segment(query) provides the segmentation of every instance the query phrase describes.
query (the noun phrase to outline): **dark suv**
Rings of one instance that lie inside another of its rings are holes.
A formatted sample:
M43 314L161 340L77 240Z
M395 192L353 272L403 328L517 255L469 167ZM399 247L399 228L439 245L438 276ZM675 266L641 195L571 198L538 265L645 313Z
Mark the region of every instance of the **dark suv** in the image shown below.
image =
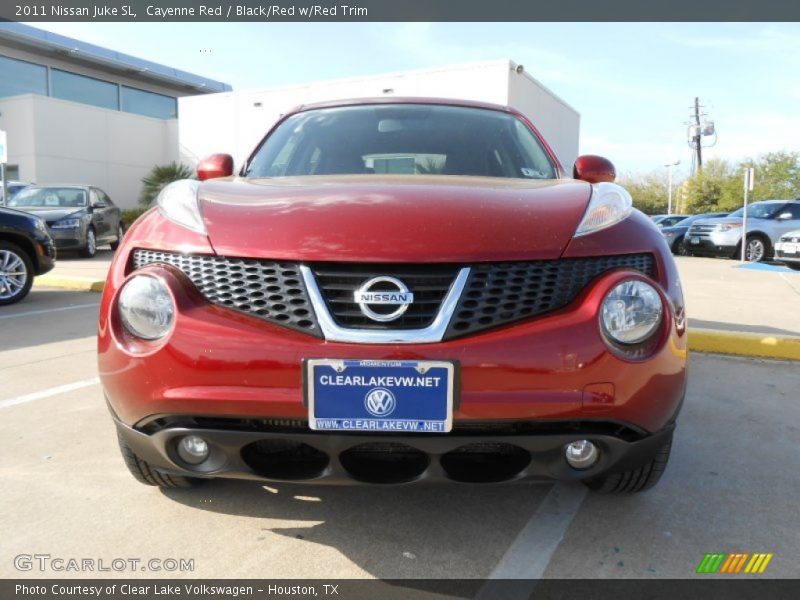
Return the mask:
M46 273L54 267L56 252L53 241L49 234L45 223L41 218L15 210L0 207L0 306L16 303L27 295L32 285L34 276Z

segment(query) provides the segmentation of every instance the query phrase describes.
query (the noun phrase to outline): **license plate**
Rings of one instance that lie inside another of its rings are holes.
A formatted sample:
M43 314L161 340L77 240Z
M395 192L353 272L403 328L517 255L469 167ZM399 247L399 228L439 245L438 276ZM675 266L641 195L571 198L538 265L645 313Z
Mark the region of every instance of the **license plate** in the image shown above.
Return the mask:
M309 425L312 430L337 431L436 433L449 432L452 428L452 416L455 381L455 363L443 361L390 361L322 359L312 359L305 362L305 384L309 416Z
M798 246L797 244L789 243L783 243L782 246L782 250L784 254L797 254L798 250Z
M700 238L698 237L691 237L690 239L690 243L693 244L699 244L700 242Z

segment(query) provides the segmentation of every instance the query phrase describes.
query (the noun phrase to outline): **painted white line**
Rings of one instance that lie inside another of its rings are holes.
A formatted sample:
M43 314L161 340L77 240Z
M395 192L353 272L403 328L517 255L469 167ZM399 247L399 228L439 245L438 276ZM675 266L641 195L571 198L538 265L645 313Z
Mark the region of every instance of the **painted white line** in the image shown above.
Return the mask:
M75 382L55 387L25 395L0 401L0 409L54 396L97 384L99 383L99 376L94 378Z
M489 580L521 579L532 580L531 592L536 583L543 575L588 492L587 488L581 484L559 482L553 486L528 522L508 549L489 576ZM481 599L496 598L498 593L502 588L493 587L491 582L487 582L475 598Z
M95 307L99 308L99 303L86 304L74 305L49 309L30 311L0 316L0 320L10 319L13 318L38 315L50 313L91 307Z

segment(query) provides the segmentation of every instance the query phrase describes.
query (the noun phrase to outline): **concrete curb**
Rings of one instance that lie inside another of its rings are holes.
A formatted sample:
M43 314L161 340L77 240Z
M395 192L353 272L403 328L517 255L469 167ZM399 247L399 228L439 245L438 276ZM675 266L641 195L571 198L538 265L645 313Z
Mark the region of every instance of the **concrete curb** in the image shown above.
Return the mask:
M777 336L763 333L751 333L690 328L688 332L689 350L704 352L800 361L800 337Z
M93 292L102 292L105 284L105 280L97 280L90 277L72 276L43 275L34 280L34 287L50 287L70 290L74 291Z
M800 337L777 336L765 334L689 328L689 350L694 351L800 361ZM89 277L44 275L35 280L35 287L51 287L83 292L102 292L105 280L96 280Z

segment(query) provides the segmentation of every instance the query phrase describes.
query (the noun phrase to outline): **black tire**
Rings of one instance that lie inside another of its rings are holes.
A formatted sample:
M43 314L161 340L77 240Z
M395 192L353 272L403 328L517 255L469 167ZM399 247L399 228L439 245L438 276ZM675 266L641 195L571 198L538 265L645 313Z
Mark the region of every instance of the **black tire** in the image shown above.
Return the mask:
M134 453L124 440L118 433L118 440L121 453L125 463L128 469L135 479L146 485L156 486L164 488L189 488L198 485L202 480L198 478L192 478L162 473L153 468L149 464Z
M116 251L120 245L124 236L124 229L122 223L120 222L117 229L117 239L109 244L112 251Z
M604 477L584 482L591 490L605 494L626 494L642 492L651 488L659 481L666 468L670 454L672 442L672 433L654 457L644 465L636 469L617 473L613 473Z
M800 271L800 263L782 263L787 266L791 269L795 270Z
M770 243L763 235L751 235L747 237L746 256L746 260L749 262L764 262L769 260L771 252Z
M32 261L28 253L15 244L4 240L0 240L0 306L13 304L20 301L28 295L34 279L34 269ZM22 266L24 273L20 274L20 265ZM6 271L6 269L13 267L14 271ZM14 274L6 276L7 272Z
M87 244L82 248L79 251L80 256L84 258L92 258L96 255L97 249L96 234L93 227L89 227L87 231Z
M683 242L684 242L684 236L680 236L673 242L672 249L673 254L681 256L685 256L689 255L688 250Z

